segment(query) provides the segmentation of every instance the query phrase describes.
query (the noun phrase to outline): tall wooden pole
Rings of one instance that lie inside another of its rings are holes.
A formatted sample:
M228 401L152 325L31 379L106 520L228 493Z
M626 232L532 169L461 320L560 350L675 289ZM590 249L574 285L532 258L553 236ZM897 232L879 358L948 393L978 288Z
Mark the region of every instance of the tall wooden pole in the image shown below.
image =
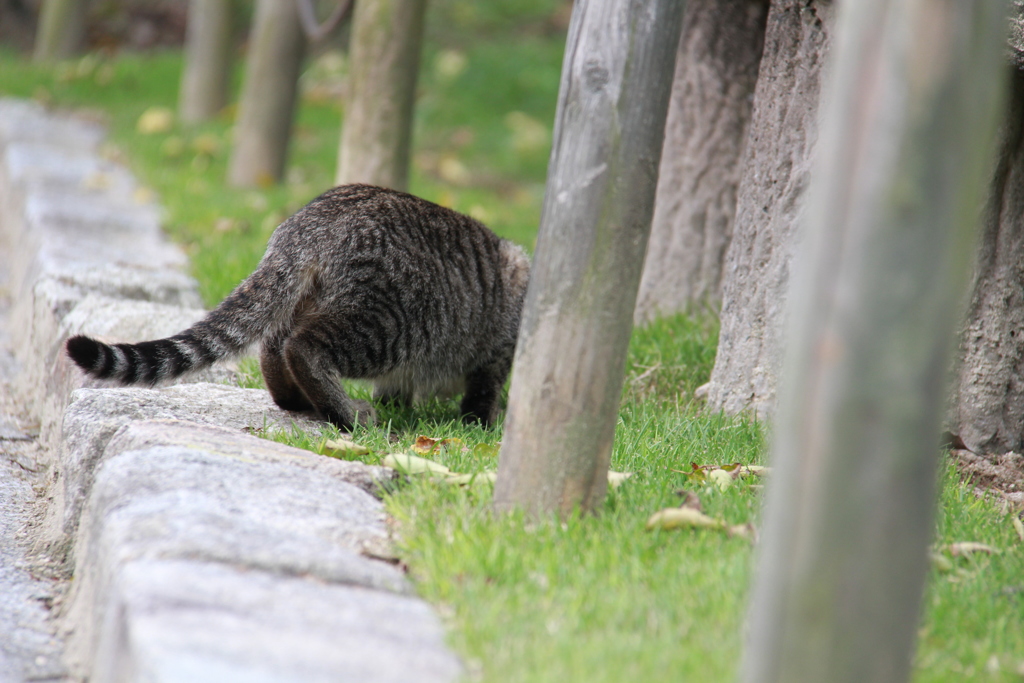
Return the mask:
M774 431L773 466L749 620L750 629L742 676L744 683L888 683L908 680L933 529L940 428L949 355L991 166L995 127L1001 96L1006 7L1001 0L860 0L841 4L831 81L826 82L821 135L793 283L782 398Z
M295 4L288 0L258 0L252 29L233 147L228 170L229 183L235 186L260 186L274 183L281 178L286 160L298 90L298 78L305 50L305 42Z
M426 0L357 0L354 12L351 39L349 88L341 139L336 184L362 182L403 190L407 189L415 96L421 50Z
M46 62L74 57L81 51L85 37L88 0L44 0L41 7L34 48L33 59L38 62Z
M185 60L179 97L179 116L184 123L196 123L210 119L222 110L227 100L231 60L231 33L232 23L231 0L190 0L185 50Z
M537 248L518 342L494 500L497 509L521 507L534 514L569 513L575 509L594 510L603 501L637 291L648 239L663 135L684 5L680 0L613 0L575 3L564 60L552 152Z

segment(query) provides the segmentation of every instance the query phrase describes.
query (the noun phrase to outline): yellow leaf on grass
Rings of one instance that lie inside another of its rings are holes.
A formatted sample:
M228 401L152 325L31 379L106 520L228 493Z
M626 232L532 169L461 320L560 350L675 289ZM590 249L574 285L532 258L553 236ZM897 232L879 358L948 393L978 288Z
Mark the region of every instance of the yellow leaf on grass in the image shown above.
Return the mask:
M729 472L723 469L714 469L708 475L708 479L717 486L720 490L724 490L730 487L733 482L733 475Z
M692 482L697 484L714 483L721 491L730 487L736 478L758 477L770 474L770 468L756 465L744 465L737 463L718 465L712 464L702 465L692 462L690 471L671 470L684 475Z
M618 472L609 470L608 475L608 483L613 488L617 488L628 479L633 476L631 472Z
M411 448L416 453L423 455L427 455L436 452L443 448L451 449L458 448L465 450L464 442L460 439L455 437L442 439L436 439L422 435L416 437L416 440Z
M196 153L212 157L216 156L220 153L222 146L220 139L211 134L204 134L195 138L192 142L192 148Z
M1015 514L1011 517L1012 523L1018 537L1021 542L1024 542L1024 522L1021 521L1020 517Z
M693 507L666 508L651 516L646 525L647 530L658 529L670 530L680 528L688 528L707 529L715 531L724 531L730 536L737 536L753 542L756 538L756 530L752 524L727 525L724 521L710 517Z
M174 122L174 114L169 108L163 107L151 107L144 111L137 121L136 128L139 133L145 134L166 133L172 129Z
M655 529L696 528L722 530L726 528L725 522L712 518L693 508L669 508L656 512L649 519L645 527L649 530Z
M972 542L966 541L964 542L956 542L949 545L949 551L954 556L964 556L976 553L995 554L999 552L998 549L986 544L978 542Z
M750 522L745 524L735 525L727 527L727 532L729 536L737 536L753 542L756 541L757 532L754 526Z
M422 455L426 455L433 452L439 440L431 438L426 436L420 435L416 439L411 448L414 452Z
M382 462L383 465L400 471L406 474L435 474L452 475L451 471L445 466L431 460L408 454L393 453L385 456Z
M929 556L932 566L938 571L942 573L947 573L953 570L954 566L951 560L942 553L941 552L931 551Z
M333 455L342 453L354 455L366 455L370 453L370 449L358 443L343 439L327 440L323 445L324 450L329 455Z
M473 447L473 454L478 457L492 458L497 456L499 452L499 447L495 445L480 443Z

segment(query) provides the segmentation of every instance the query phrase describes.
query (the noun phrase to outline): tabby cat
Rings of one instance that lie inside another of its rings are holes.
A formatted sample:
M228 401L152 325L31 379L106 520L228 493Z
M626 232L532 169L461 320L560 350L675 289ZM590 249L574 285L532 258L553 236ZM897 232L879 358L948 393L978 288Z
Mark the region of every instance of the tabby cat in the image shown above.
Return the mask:
M200 322L170 338L133 344L107 344L81 335L68 339L65 350L89 375L126 384L155 384L239 354L258 342L262 373L274 401L284 410L311 411L342 429L376 420L370 404L350 398L339 384L340 377L374 381L374 398L409 405L416 396L463 391L461 409L465 419L492 425L497 417L501 389L510 369L530 267L524 251L467 216L404 193L367 185L339 186L319 196L277 228L257 269Z

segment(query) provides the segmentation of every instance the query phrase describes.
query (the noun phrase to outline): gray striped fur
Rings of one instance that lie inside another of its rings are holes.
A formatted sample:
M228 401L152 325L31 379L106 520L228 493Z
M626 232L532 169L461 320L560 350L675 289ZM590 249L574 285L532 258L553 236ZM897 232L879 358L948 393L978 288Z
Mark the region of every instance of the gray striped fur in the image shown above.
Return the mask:
M500 392L511 365L529 273L529 262L522 249L496 235L474 219L404 193L365 185L347 185L325 192L277 228L257 269L203 320L172 338L132 344L106 344L83 336L67 340L67 354L89 374L125 384L153 384L199 369L259 344L261 369L275 403L288 410L313 410L342 429L375 419L372 407L345 395L338 378L372 379L377 399L411 403L414 398L441 392L463 392L462 410L466 418L492 425L497 416Z

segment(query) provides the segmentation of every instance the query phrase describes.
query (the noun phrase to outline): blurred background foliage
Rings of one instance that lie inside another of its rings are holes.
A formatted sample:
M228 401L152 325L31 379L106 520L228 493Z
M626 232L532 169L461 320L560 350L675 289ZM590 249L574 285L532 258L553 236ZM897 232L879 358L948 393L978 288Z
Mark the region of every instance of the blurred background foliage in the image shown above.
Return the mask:
M286 217L333 184L347 73L344 33L313 50L305 66L286 179L281 185L249 190L227 187L225 178L235 106L230 104L214 122L182 127L174 118L182 67L180 44L184 35L186 2L119 2L104 0L92 6L88 31L88 52L81 58L52 65L31 64L27 59L28 44L0 33L0 95L29 97L58 109L71 109L108 125L111 139L103 154L128 164L166 209L165 229L188 251L207 306L217 303L254 268L273 229ZM417 96L410 191L474 216L502 235L533 249L539 220L565 34L572 3L564 0L436 0L430 4ZM239 3L239 37L233 77L235 95L240 83L249 3ZM16 5L30 13L31 3L4 0L0 23L15 25ZM30 19L25 20L20 36L32 36ZM165 109L171 116L144 118L155 110Z

